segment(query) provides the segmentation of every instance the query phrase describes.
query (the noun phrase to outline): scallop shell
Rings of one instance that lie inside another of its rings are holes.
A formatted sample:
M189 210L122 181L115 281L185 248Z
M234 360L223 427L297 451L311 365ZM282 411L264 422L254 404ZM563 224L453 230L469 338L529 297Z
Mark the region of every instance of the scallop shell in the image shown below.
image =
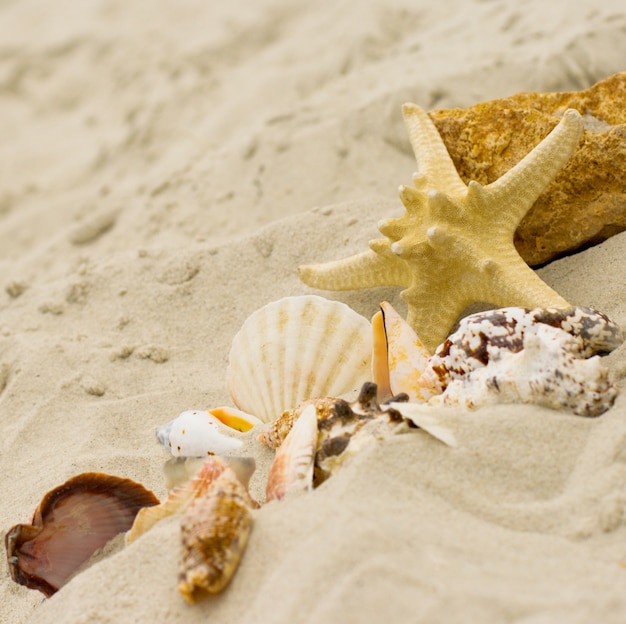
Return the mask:
M248 494L245 488L231 470L225 470L215 479L206 495L194 498L181 519L182 550L179 571L178 590L189 603L195 602L197 589L201 589L210 593L219 593L228 584L237 568L246 546L252 525L252 517Z
M246 431L262 422L258 419L235 408L219 407L208 411L204 410L185 410L179 416L157 430L157 437L164 446L169 449L174 457L198 457L210 455L223 455L237 450L243 443L238 439L229 434L229 430Z
M35 512L31 524L19 524L9 529L5 537L5 543L10 574L15 582L40 591L48 598L62 587L89 557L116 535L129 529L140 509L156 505L158 500L152 492L132 480L95 472L90 472L75 476L45 495Z
M264 306L249 317L234 338L230 352L227 373L228 388L235 405L265 422L272 421L284 411L309 398L330 396L342 396L355 393L370 376L372 345L370 322L342 303L311 295L295 297L287 297Z

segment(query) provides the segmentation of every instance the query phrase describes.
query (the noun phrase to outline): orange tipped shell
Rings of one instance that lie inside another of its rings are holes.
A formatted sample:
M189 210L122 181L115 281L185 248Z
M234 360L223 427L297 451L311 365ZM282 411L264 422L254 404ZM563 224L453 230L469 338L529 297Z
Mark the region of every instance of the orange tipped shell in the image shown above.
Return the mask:
M421 375L428 365L430 356L429 352L411 327L395 310L388 302L381 302L382 319L376 314L372 321L373 340L374 346L372 365L373 380L379 387L379 400L384 401L395 395L406 393L412 402L423 402L433 395L420 381Z

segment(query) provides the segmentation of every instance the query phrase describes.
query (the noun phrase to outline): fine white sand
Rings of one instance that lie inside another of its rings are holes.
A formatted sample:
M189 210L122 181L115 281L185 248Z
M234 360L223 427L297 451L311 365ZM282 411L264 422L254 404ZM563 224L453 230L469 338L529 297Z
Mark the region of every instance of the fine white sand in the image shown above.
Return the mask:
M364 250L380 218L402 214L396 190L416 168L400 115L400 103L412 100L427 109L467 105L521 91L576 90L626 68L626 12L620 0L437 1L294 2L285 0L152 2L21 1L0 5L0 501L0 531L28 519L44 493L79 472L100 471L132 478L164 497L163 463L169 455L156 441L154 430L184 409L230 404L224 376L230 342L247 315L281 296L313 293L294 274L298 264L336 259ZM177 519L164 521L128 548L100 559L50 599L13 583L3 563L0 574L1 623L342 622L623 623L626 609L626 397L623 391L610 411L594 420L531 406L501 406L447 416L460 444L452 450L419 432L398 436L363 452L315 492L265 506L256 512L252 535L239 572L224 594L188 606L176 592L179 541ZM539 274L571 303L599 308L626 328L626 233L544 268ZM396 288L319 295L344 301L369 318L383 298L404 310ZM250 441L259 468L251 487L259 497L272 452ZM614 381L625 391L626 347L606 357Z

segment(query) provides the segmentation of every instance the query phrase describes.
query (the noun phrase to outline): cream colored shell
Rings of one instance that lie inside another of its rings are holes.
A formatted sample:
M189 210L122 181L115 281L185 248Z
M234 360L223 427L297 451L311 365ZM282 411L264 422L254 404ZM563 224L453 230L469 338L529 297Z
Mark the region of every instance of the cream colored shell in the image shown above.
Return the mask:
M284 298L269 304L253 313L244 323L232 341L227 372L227 384L232 399L239 408L266 422L272 421L288 409L292 409L302 401L313 397L346 396L353 398L363 383L370 378L372 344L371 329L369 321L342 303L310 295Z

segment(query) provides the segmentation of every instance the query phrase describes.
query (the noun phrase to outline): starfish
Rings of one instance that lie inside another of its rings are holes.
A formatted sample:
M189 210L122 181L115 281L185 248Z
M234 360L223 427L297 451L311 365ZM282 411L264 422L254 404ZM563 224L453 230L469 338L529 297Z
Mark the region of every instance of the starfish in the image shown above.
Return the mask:
M369 250L349 258L323 264L302 266L298 270L300 278L309 286L330 290L345 290L384 286L401 286L408 310L408 322L431 353L443 341L468 305L480 302L498 307L515 306L565 309L570 305L537 276L515 249L513 235L519 223L544 189L556 176L577 147L583 126L580 114L574 109L566 110L557 126L531 152L499 179L485 186L471 180L467 186L460 177L436 128L426 113L416 104L403 105L402 112L419 169L413 177L413 186L400 186L399 196L407 212L401 217L381 221L377 226L385 238L370 241Z

